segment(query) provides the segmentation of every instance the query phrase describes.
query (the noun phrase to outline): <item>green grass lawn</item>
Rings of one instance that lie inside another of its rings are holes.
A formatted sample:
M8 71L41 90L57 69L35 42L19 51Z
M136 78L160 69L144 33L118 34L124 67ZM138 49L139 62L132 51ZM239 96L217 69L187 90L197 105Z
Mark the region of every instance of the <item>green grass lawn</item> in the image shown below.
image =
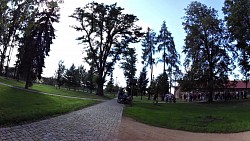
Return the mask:
M29 88L35 90L49 93L54 94L66 96L78 97L85 98L103 99L108 99L113 98L112 95L105 95L104 97L98 96L94 94L90 94L85 92L80 91L68 90L64 88L58 89L57 90L54 86L39 84L34 84L33 86ZM17 81L10 78L0 77L0 82L2 82L11 85L24 88L25 84L25 82L21 81Z
M50 117L55 116L79 109L98 103L97 101L72 99L38 94L12 88L6 86L0 85L0 127L15 125L22 123L34 121Z
M195 132L213 132L226 133L246 131L250 130L250 100L241 101L219 102L209 103L211 104L205 103L160 103L157 105L153 105L151 101L145 100L147 99L143 98L142 102L139 97L135 98L132 106L127 106L124 111L124 115L133 118L138 121L155 126L166 128L182 130L190 131Z

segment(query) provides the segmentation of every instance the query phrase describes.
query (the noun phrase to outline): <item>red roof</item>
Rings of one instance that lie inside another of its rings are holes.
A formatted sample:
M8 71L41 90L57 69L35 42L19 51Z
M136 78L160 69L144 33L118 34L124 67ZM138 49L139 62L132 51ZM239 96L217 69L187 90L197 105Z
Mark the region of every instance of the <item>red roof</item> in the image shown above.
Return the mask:
M245 89L246 87L246 83L243 81L229 81L228 86L226 87L230 88L243 89ZM250 82L247 83L247 88L249 88L250 88Z

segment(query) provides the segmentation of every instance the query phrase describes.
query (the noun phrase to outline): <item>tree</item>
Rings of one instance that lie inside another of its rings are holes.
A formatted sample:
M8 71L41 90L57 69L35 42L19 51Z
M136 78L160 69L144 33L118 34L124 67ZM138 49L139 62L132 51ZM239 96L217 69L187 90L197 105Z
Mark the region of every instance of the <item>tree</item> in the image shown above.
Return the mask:
M188 67L192 73L191 77L193 82L197 82L201 86L198 88L206 88L209 92L209 102L212 102L213 89L217 87L223 87L226 82L227 84L228 78L228 74L231 70L229 67L231 63L229 55L228 55L226 46L223 41L224 29L223 22L218 19L217 11L213 8L209 8L205 5L198 2L192 2L185 10L187 15L183 17L184 20L183 25L187 35L185 39L185 44L183 52L187 55L185 60L185 64L190 67Z
M53 7L58 13L59 9L60 8L56 5L59 3L63 3L63 0L56 0L49 2L46 1L48 0L38 0L40 1L34 0L23 0L25 1L19 0L1 0L0 13L0 67L0 75L3 75L3 67L5 67L5 76L7 76L8 72L9 62L10 62L14 47L19 45L26 31L27 34L27 26L34 14L40 12L40 10L45 9L47 10Z
M136 57L136 52L135 48L127 48L124 52L122 58L123 62L122 60L121 65L122 63L121 68L122 68L124 72L124 76L126 77L127 86L129 86L130 81L133 79L135 79L135 75L137 70L136 67L137 58Z
M8 25L7 22L8 18L7 14L8 16L7 10L8 12L8 5L7 7L8 1L1 1L0 10L0 74L1 76L3 71L4 61L6 56L7 46L6 48L6 43L5 38L6 40L6 29Z
M78 68L78 83L80 87L81 85L81 87L85 85L85 83L86 85L85 80L87 76L87 74L86 70L83 65L80 65Z
M114 83L113 74L111 74L109 82L107 84L106 88L107 92L112 93L114 92Z
M77 26L73 26L74 29L83 33L83 35L77 39L84 43L84 48L87 53L87 57L85 57L85 60L92 60L88 62L93 62L98 74L98 80L97 82L98 86L97 90L97 94L101 96L104 95L103 90L103 86L105 82L105 79L110 70L119 58L124 49L127 48L129 43L136 42L140 33L141 28L135 25L135 22L138 21L137 17L131 14L123 14L123 8L119 7L115 4L110 5L106 5L102 3L101 4L94 2L88 4L83 8L77 8L74 13L70 16L81 24Z
M60 90L60 88L64 83L65 68L65 67L64 63L63 65L64 61L60 60L58 64L58 69L56 70L56 74L55 75L57 84L59 88Z
M157 84L157 89L160 94L161 94L162 100L163 102L164 100L165 93L166 95L169 91L169 83L167 74L165 72L161 74L157 77L156 81L158 85Z
M57 3L52 1L47 3L47 9L45 9L41 12L38 12L38 7L36 10L32 15L28 22L23 36L21 40L21 44L18 50L19 51L18 58L18 67L20 75L21 75L26 79L26 83L25 88L27 88L32 85L32 81L38 79L36 78L41 79L41 75L43 70L45 57L49 55L50 47L50 46L53 42L51 41L56 38L55 37L53 23L55 22L59 22L59 14L57 13L59 8L57 4Z
M151 78L150 78L152 81L153 73L153 65L155 64L155 60L154 56L153 56L156 50L156 46L155 46L157 43L156 34L153 30L152 31L149 27L148 30L142 41L142 45L144 48L142 49L143 53L142 57L143 61L142 64L144 64L145 63L147 67L149 64L151 71Z
M25 19L22 17L27 17L27 15L25 15L27 10L28 3L22 3L10 0L11 1L3 0L1 1L0 12L0 59L0 75L3 75L3 71L4 63L7 62L5 70L5 76L7 76L7 72L10 59L11 52L17 39L17 31L21 29L20 28L24 21L23 19Z
M136 59L137 54L136 53L136 49L134 48L127 48L124 52L122 58L123 62L121 62L121 68L123 69L124 73L124 75L126 78L127 87L126 88L128 92L129 95L134 95L135 91L135 87L136 83L135 74L137 70L136 67L137 57Z
M85 78L85 82L86 86L90 91L91 94L93 92L91 91L95 89L95 87L94 79L96 72L97 71L95 71L93 66L90 66L90 68L88 72L87 73L86 77Z
M142 45L144 48L142 50L143 54L142 57L143 61L142 64L144 64L145 63L147 67L149 64L151 71L150 84L153 79L153 65L155 64L155 60L154 56L153 56L156 50L156 46L155 46L157 43L156 34L153 30L152 31L149 27L148 30L142 41ZM150 101L150 92L148 98Z
M145 95L148 82L149 82L147 76L147 71L145 65L140 73L140 75L137 82L138 90L139 90L141 94L141 98L142 100L142 95Z
M168 30L166 26L166 22L164 20L163 23L157 39L159 44L158 46L158 50L159 52L163 51L162 60L160 61L162 61L164 65L163 74L166 73L166 64L168 68L168 74L170 82L170 93L171 91L172 78L173 72L174 74L179 72L179 66L180 62L179 59L180 57L177 51L176 50L173 38Z
M158 97L158 92L159 94L158 88L159 84L158 84L156 79L153 79L150 84L149 88L148 89L148 94L153 95L157 94L157 99Z
M65 84L68 88L70 90L71 88L75 88L73 89L76 90L76 88L80 86L80 83L79 79L80 79L79 75L79 71L73 63L70 68L66 70L65 77L64 75L65 79Z
M250 76L250 29L249 31L250 23L250 19L249 21L250 13L250 1L248 0L226 0L224 4L223 11L225 15L225 21L227 22L227 26L229 33L230 41L235 50L239 52L238 57L238 64L241 68L241 72L245 78L246 86L247 88L247 83L249 82Z

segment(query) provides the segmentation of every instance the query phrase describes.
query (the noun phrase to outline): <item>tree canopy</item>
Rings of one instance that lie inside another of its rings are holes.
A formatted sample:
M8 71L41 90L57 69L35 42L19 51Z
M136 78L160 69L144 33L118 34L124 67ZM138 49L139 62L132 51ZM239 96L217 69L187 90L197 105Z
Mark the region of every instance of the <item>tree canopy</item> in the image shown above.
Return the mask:
M55 22L59 22L58 6L57 3L52 1L47 3L46 9L40 12L38 7L36 10L35 8L35 12L33 12L26 22L25 29L23 35L20 39L20 45L18 51L18 62L17 60L18 71L21 76L26 79L26 84L25 88L27 88L31 85L33 80L40 79L41 79L41 75L43 71L45 57L49 55L50 49L50 45L53 43L52 40L55 39L55 30L53 26L54 21Z
M164 63L163 72L163 76L166 76L166 68L167 66L168 73L168 77L162 77L164 78L168 78L169 76L170 91L171 93L172 79L172 75L175 74L179 73L180 71L179 67L180 63L180 56L176 50L174 41L170 31L169 32L166 26L166 22L164 20L163 23L159 32L159 34L157 38L158 46L158 50L159 52L163 51L162 57L163 58L159 60Z
M156 52L156 48L157 40L156 34L152 29L148 28L146 34L144 35L144 39L142 41L142 47L143 45L142 52L142 64L145 64L146 66L150 66L151 72L151 76L150 81L154 80L153 79L153 66L156 62L156 60L154 56L155 52Z
M126 77L127 86L129 86L130 81L133 79L135 79L135 75L137 70L136 66L137 58L136 49L134 48L127 48L123 54L122 56L121 67L122 68L124 72L124 76Z
M225 15L225 19L227 26L227 28L229 33L229 37L233 51L237 52L238 62L238 64L240 67L242 75L246 78L243 79L248 82L250 78L250 1L248 0L226 0L224 3L223 11ZM246 84L247 87L247 82Z
M205 88L210 92L209 97L209 101L213 101L212 100L213 89L217 87L222 87L227 82L229 73L232 70L229 68L231 61L227 51L227 47L224 43L224 28L222 20L218 19L217 11L215 9L207 7L207 6L198 2L192 2L185 10L187 15L183 17L184 20L183 25L185 30L187 34L185 40L185 45L183 51L187 55L185 60L185 64L189 70L188 69L188 73L191 73L192 82L198 82L200 88Z
M83 36L76 38L83 43L85 51L87 52L87 57L84 58L88 63L92 62L98 74L98 87L97 91L98 95L104 95L103 90L103 85L105 82L105 78L112 68L116 61L120 59L120 56L123 50L127 48L129 43L137 42L138 37L141 36L140 33L141 28L134 24L138 21L138 18L131 14L123 14L123 8L117 6L117 4L106 5L102 3L93 2L88 4L83 8L77 8L73 14L70 17L74 18L79 24L72 27L77 31L81 32Z

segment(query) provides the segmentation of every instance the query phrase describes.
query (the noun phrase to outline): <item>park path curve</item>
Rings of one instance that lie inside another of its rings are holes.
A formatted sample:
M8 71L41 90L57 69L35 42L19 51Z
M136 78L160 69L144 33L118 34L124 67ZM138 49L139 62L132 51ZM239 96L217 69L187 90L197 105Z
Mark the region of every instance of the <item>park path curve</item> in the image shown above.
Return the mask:
M84 109L72 112L68 114L36 122L12 127L4 128L0 128L0 141L36 141L40 140L57 141L57 140L64 141L72 140L91 141L115 141L119 130L119 126L121 121L123 108L125 106L117 103L115 99L113 99Z

